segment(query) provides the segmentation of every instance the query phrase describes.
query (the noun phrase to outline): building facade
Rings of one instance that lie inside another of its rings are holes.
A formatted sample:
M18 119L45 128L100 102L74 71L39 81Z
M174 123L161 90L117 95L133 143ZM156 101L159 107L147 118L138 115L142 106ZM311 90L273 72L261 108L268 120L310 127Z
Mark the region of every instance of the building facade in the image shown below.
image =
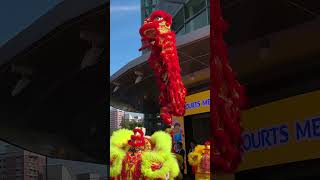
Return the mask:
M141 116L133 115L127 112L126 112L124 116L124 119L127 121L134 122L143 123L143 117Z
M7 145L6 148L6 153L0 155L0 171L2 180L40 180L45 179L46 158L43 156L23 150L19 148L15 147L11 145Z
M141 0L141 23L143 23L145 18L149 16L151 13L151 12L155 10L157 5L159 2L159 0Z
M125 115L125 112L124 111L113 108L111 108L110 111L110 133L117 129L119 129L122 121Z

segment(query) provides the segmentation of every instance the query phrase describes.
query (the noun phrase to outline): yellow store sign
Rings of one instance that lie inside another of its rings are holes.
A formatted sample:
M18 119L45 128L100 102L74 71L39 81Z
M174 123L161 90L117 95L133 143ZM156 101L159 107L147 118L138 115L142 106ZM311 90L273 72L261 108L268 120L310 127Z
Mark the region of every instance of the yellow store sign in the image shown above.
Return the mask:
M185 116L196 114L198 114L208 112L210 111L210 90L194 94L186 97L186 107L185 105L186 111Z
M244 160L239 170L244 170L254 168L298 161L320 158L320 91L319 91L309 93L266 104L243 112L243 124L245 131L243 134L244 143L242 147L245 152L244 156Z
M320 158L320 91L316 91L314 92L308 93L273 102L250 109L242 112L242 119L244 130L243 136L244 142L243 146L244 154L244 159L238 171L244 170L267 166L311 159ZM200 93L194 94L186 97L186 112L185 116L203 113L210 111L210 91L205 91ZM183 124L183 117L175 119Z

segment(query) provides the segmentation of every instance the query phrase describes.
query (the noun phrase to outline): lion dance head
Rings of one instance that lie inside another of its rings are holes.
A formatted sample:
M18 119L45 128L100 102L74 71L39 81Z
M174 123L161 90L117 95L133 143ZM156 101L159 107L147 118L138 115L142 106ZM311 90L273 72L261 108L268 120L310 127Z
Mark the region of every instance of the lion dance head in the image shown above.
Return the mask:
M142 38L143 46L140 50L142 50L151 46L158 46L162 45L159 36L167 33L171 32L172 16L164 11L160 10L157 10L152 13L149 17L144 20L144 24L142 26L139 31Z

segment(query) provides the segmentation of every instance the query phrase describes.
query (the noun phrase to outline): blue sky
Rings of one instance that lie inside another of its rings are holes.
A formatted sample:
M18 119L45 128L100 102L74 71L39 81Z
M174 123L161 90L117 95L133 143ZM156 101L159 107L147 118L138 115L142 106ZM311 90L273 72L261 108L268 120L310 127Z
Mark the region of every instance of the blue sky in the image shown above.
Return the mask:
M139 30L141 23L140 0L111 0L110 3L110 75L111 75L128 63L128 62L141 55L141 52L138 51L141 45L140 40Z

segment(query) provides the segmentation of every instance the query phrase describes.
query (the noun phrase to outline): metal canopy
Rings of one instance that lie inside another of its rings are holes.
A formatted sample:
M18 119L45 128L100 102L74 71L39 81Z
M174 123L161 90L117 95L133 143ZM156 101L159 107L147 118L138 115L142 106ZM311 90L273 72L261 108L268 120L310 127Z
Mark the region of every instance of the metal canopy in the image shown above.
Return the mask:
M1 81L0 90L0 114L1 122L0 138L12 144L17 145L27 150L51 157L82 161L90 161L96 163L106 163L107 157L105 142L107 134L106 104L107 104L105 84L105 72L107 52L106 47L107 16L106 9L110 5L103 3L97 6L98 1L91 1L95 5L82 6L82 12L77 11L73 6L74 1L69 1L64 3L64 9L70 12L65 18L60 11L62 7L58 7L56 12L50 12L39 21L16 37L0 50L1 58L6 49L12 54L7 54L5 59L7 63L0 67L0 77ZM87 51L92 47L93 41L96 47L103 49L95 64L85 69L80 69L82 61ZM39 26L45 20L53 20L56 16L60 16L65 22L52 30L47 27L36 36ZM11 92L21 78L26 75L31 79L31 83L15 96L11 96ZM63 149L65 153L60 155L56 153L58 149ZM19 42L30 39L21 46ZM46 34L47 29L50 33Z

